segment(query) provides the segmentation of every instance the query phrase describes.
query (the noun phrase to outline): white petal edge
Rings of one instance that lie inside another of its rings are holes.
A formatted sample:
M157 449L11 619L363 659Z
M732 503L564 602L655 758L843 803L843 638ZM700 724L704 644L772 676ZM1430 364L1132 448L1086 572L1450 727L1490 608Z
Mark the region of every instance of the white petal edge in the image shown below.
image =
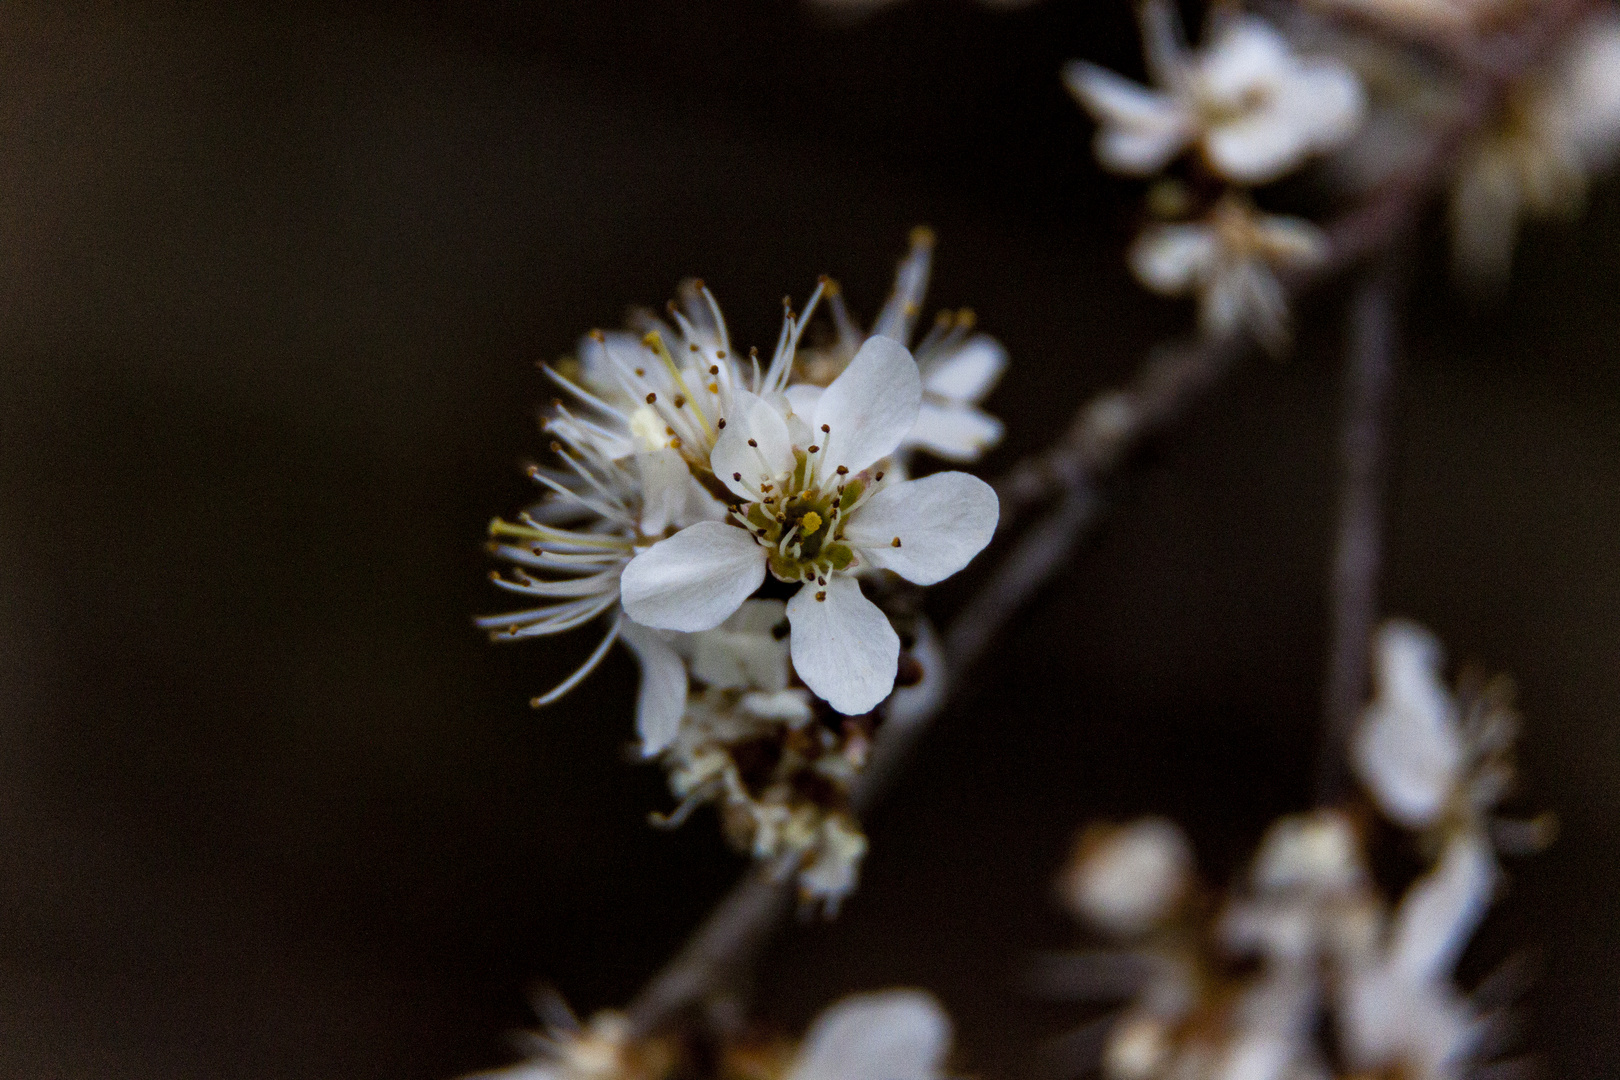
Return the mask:
M921 403L922 387L917 365L907 348L890 338L879 336L867 339L844 372L839 375L817 401L812 422L813 438L826 438L823 459L830 468L841 464L856 473L893 452L915 423ZM825 435L821 430L823 425L830 429Z
M923 372L923 388L925 393L959 402L977 403L990 392L1005 370L1009 361L1007 349L987 334L976 334L948 353L929 360Z
M924 400L917 422L905 441L905 446L921 448L943 459L959 463L969 463L977 460L987 450L999 443L1004 429L1001 421L969 404L940 405Z
M626 565L620 583L622 605L633 620L651 628L692 632L712 629L732 614L762 583L766 570L765 550L743 529L720 522L699 522L639 554Z
M933 1080L940 1075L951 1041L951 1022L933 996L918 990L892 990L848 996L822 1012L812 1025L789 1072L787 1080Z
M640 752L644 758L654 757L673 742L678 732L687 701L688 681L686 668L677 652L659 632L637 624L626 617L621 623L620 636L639 662L641 673L637 702L636 726L641 742Z
M812 584L804 586L788 602L786 612L791 625L790 645L793 667L807 687L841 713L855 716L872 710L891 692L897 671L899 638L883 612L862 594L855 578L837 573L823 586Z
M877 493L848 520L844 534L872 565L893 571L921 586L936 583L963 568L992 539L999 516L999 501L991 485L965 472L940 472L921 479L892 484Z

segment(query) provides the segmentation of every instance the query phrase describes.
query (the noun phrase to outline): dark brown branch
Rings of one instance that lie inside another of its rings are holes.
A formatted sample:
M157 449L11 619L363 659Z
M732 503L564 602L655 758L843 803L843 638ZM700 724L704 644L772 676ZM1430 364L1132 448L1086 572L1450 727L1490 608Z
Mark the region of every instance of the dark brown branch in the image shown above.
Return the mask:
M1340 450L1340 501L1331 576L1330 655L1324 695L1324 728L1317 769L1316 791L1319 802L1332 804L1345 795L1349 784L1345 752L1367 692L1370 642L1378 610L1391 404L1399 345L1398 304L1401 289L1397 255L1392 253L1361 275L1352 294L1345 366L1344 411Z

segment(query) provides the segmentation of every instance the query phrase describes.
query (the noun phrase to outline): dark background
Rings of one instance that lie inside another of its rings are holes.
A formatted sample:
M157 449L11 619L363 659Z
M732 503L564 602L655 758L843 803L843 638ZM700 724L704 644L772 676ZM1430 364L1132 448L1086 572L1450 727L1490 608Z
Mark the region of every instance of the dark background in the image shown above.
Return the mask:
M1189 308L1138 292L1120 263L1140 189L1099 176L1055 69L1068 56L1136 64L1127 4L1054 0L1010 17L943 0L901 6L857 28L812 18L792 3L534 1L348 10L10 3L0 9L0 723L0 1074L9 1077L442 1077L505 1060L501 1032L526 1021L522 988L549 979L584 1010L625 1002L740 870L704 815L673 836L648 829L645 813L669 805L656 770L626 764L634 665L621 655L561 705L537 715L525 703L584 656L589 637L492 648L468 620L503 603L484 580L483 524L529 497L517 463L538 449L539 361L694 272L713 284L741 341L774 341L779 298L834 272L859 312L875 312L910 225L928 221L942 236L932 304L972 304L1015 359L992 406L1010 425L990 472L1049 439L1083 395L1124 378L1155 339L1187 324ZM1340 313L1328 297L1308 305L1301 347L1289 363L1252 359L1122 486L1105 530L1021 619L874 820L866 881L837 924L790 929L765 960L761 1011L794 1027L843 991L907 982L935 987L958 1019L963 1070L993 1078L1023 1073L1027 1047L1074 1015L1018 996L1012 972L1025 951L1076 940L1047 891L1071 834L1085 819L1165 809L1188 824L1209 873L1224 881L1273 814L1306 806L1323 656ZM1618 1072L1615 889L1620 492L1614 455L1620 430L1620 200L1603 188L1579 226L1532 229L1512 289L1486 304L1451 294L1436 235L1424 236L1400 415L1387 605L1433 624L1458 655L1516 675L1526 713L1526 805L1557 810L1564 833L1551 853L1516 865L1512 889L1467 963L1475 974L1521 944L1545 954L1532 1041L1556 1075Z

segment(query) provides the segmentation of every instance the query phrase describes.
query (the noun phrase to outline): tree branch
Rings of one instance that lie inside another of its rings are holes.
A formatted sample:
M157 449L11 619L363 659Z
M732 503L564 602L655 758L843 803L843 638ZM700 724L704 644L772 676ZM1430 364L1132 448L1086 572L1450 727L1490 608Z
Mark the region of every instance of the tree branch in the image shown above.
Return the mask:
M1340 499L1331 577L1330 655L1324 695L1324 728L1317 769L1316 792L1319 803L1338 802L1350 786L1345 753L1367 692L1370 641L1377 616L1389 437L1389 417L1399 345L1398 300L1401 292L1399 256L1391 252L1358 279L1352 296L1345 368L1345 400L1340 450Z

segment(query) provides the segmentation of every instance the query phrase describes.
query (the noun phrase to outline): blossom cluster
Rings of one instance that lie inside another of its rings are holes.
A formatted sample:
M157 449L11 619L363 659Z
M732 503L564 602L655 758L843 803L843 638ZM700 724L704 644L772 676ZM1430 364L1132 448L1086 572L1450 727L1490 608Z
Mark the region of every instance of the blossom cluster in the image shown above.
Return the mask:
M605 1009L582 1023L555 994L545 994L536 1003L546 1029L523 1037L527 1061L465 1080L872 1080L942 1080L953 1037L950 1019L932 995L916 990L897 989L850 995L822 1011L801 1041L784 1040L749 1031L729 1038L704 1032L705 1042L716 1041L717 1045L698 1045L698 1032L636 1035L623 1013Z
M1369 195L1402 178L1424 146L1445 142L1445 129L1468 106L1462 77L1442 57L1538 7L1495 0L1319 0L1305 7L1275 9L1284 20L1273 22L1232 5L1215 5L1201 49L1188 48L1170 0L1146 0L1141 10L1149 88L1086 61L1073 61L1062 73L1071 92L1097 121L1096 154L1106 169L1132 176L1163 176L1151 191L1148 207L1157 220L1146 226L1128 254L1130 267L1145 287L1167 295L1197 295L1201 330L1214 336L1243 330L1277 353L1289 342L1286 279L1321 265L1329 255L1327 233L1307 219L1257 210L1252 189L1284 179L1313 158L1327 158L1325 174L1345 194ZM1450 210L1455 268L1461 278L1478 282L1506 277L1520 220L1528 215L1569 215L1580 208L1589 178L1620 155L1620 16L1605 2L1568 32L1548 57L1513 79L1485 127L1462 148L1452 180Z
M1366 848L1377 833L1372 817L1351 806L1280 818L1266 833L1245 881L1218 905L1197 882L1190 845L1174 823L1157 818L1087 831L1060 883L1068 907L1125 951L1086 954L1091 969L1123 974L1131 999L1109 1030L1102 1058L1108 1080L1275 1080L1394 1074L1419 1080L1459 1080L1481 1063L1502 1020L1455 987L1454 968L1499 887L1498 849L1544 840L1545 826L1499 821L1492 813L1512 782L1511 747L1517 724L1502 684L1466 681L1455 694L1441 681L1441 651L1430 633L1408 622L1385 625L1376 644L1377 692L1355 732L1353 764L1379 814L1412 837L1426 864L1395 902L1386 901L1370 868Z
M874 712L916 662L902 663L905 612L886 611L872 600L896 579L924 587L956 573L987 544L998 522L998 497L984 481L958 470L914 476L916 454L970 463L1001 438L1001 424L977 406L1006 368L1006 352L964 312L944 314L911 350L932 260L933 236L917 229L891 296L869 331L856 325L835 282L823 277L800 315L788 307L771 360L737 352L715 298L701 282L685 282L663 318L637 311L628 330L587 334L575 359L545 370L563 393L543 421L556 465L529 469L545 496L515 520L491 523L492 552L512 566L495 584L538 605L478 620L496 641L553 635L602 619L608 630L583 665L535 705L553 702L587 676L620 640L642 667L636 723L642 757L663 762L681 807L667 820L680 821L698 804L717 802L730 840L759 859L787 858L807 896L833 907L850 890L865 842L847 808L847 794L878 718ZM832 325L806 330L822 304Z

